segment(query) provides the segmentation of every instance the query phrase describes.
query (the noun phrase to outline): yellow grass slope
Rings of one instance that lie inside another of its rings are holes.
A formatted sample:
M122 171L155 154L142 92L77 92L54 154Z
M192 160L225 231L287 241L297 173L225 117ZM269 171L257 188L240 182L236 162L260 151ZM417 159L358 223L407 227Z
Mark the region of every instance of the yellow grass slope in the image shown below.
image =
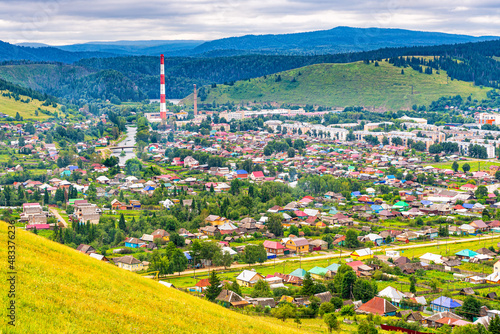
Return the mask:
M290 323L279 324L275 321L266 322L265 318L254 318L231 311L217 305L179 291L165 287L157 282L120 269L112 265L100 262L63 245L58 244L36 235L18 229L16 233L18 282L16 299L17 311L16 327L12 328L6 324L7 284L0 284L0 291L2 303L0 314L1 323L0 332L5 333L285 333L302 333ZM2 257L1 279L5 283L7 268L7 224L0 222L0 253Z
M51 106L42 106L42 102L30 98L26 96L20 95L20 98L24 100L30 99L31 101L28 103L17 101L13 98L6 97L1 94L5 93L9 91L0 91L0 112L15 118L17 112L18 114L26 120L42 121L52 117L48 115L39 111L38 115L36 115L36 110L39 108L52 113L59 110Z

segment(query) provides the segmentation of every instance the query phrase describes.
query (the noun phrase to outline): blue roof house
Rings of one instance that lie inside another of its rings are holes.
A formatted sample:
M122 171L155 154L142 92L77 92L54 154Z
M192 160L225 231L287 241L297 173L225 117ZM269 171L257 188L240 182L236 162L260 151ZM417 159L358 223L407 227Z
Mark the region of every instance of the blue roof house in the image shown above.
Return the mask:
M325 268L328 270L334 273L338 273L337 272L341 265L337 263L333 263L331 264L327 267Z
M302 279L303 279L307 272L303 269L301 268L299 268L295 270L288 275L298 277Z
M464 249L454 254L457 256L461 259L468 259L472 258L478 254L477 252L468 249Z
M431 307L433 311L438 312L445 312L445 311L449 312L453 312L455 308L462 306L456 301L448 297L442 296L438 298L431 302Z

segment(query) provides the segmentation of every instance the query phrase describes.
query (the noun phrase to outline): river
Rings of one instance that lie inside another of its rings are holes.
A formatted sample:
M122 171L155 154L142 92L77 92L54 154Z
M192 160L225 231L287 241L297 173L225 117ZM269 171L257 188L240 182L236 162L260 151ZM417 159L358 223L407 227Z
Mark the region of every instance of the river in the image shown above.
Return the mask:
M127 160L132 159L136 157L136 155L133 148L126 148L124 149L114 149L112 155L118 157L119 159L119 163L124 165ZM117 144L117 146L126 146L135 145L136 143L135 137L137 130L136 126L131 126L127 125L126 128L126 138ZM121 154L122 150L125 151L125 156L121 156Z

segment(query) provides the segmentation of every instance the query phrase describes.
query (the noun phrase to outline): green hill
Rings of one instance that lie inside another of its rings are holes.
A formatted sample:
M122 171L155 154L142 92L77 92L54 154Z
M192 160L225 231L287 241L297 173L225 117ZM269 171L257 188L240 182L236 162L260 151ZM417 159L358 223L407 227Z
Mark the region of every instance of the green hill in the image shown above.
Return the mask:
M17 319L15 329L7 325L8 284L1 284L0 290L2 303L0 333L285 333L304 333L293 326L291 321L279 325L276 319L254 318L228 310L220 306L171 288L166 287L153 280L145 278L91 258L70 248L48 240L40 236L17 229L15 242L17 246L16 267L18 278L16 290ZM0 252L3 256L1 280L5 282L7 275L7 224L0 222Z
M360 62L341 64L317 64L253 79L236 82L232 85L218 85L214 88L206 86L201 89L199 95L204 103L224 103L230 101L237 103L257 102L261 103L270 102L285 103L302 105L310 104L342 108L348 106L362 106L375 110L408 110L413 104L426 105L442 96L459 95L465 98L471 95L473 99L480 100L486 98L486 93L489 89L482 89L468 82L449 79L444 71L436 72L429 74L421 73L408 67L401 74L401 68L394 66L382 60L377 67L374 63L367 64ZM192 104L192 95L185 100L186 104Z
M15 117L17 112L25 120L35 120L42 121L47 119L53 117L54 112L59 112L58 109L53 107L52 105L48 106L43 106L41 101L29 98L28 96L19 95L17 100L12 96L4 96L4 94L9 94L10 92L6 90L0 90L0 112L9 116ZM52 115L48 115L49 111Z
M23 64L21 65L8 65L0 66L0 78L8 81L23 87L30 88L47 94L70 99L110 99L115 96L124 101L139 101L145 99L146 97L133 81L120 72L115 70L107 69L98 71L89 69L81 66L58 64Z

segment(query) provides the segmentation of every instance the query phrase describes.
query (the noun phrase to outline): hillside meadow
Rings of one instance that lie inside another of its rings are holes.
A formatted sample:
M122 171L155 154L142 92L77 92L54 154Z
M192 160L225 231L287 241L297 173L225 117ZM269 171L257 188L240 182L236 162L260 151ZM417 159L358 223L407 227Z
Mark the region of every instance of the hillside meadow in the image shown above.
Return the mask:
M432 74L419 73L411 68L404 68L404 74L401 73L402 68L394 66L385 61L380 61L376 67L374 63L367 64L360 62L341 64L317 64L253 79L238 81L231 85L218 85L214 88L204 87L208 92L205 102L210 103L214 102L223 103L230 101L237 103L259 103L274 102L303 105L308 104L342 108L348 106L362 106L375 110L409 110L414 104L421 105L427 105L443 96L451 96L460 95L465 98L471 95L473 99L481 100L486 98L486 92L490 89L477 87L473 83L449 79L444 71L436 72ZM192 105L192 95L185 102Z
M58 109L51 106L42 106L42 102L29 98L31 100L28 104L2 95L2 93L6 93L8 91L0 91L0 112L15 118L17 112L25 120L35 120L42 121L51 117L53 117L39 111L37 116L35 111L39 108L50 112L52 113ZM20 95L20 98L24 100L28 99L28 97Z
M176 290L168 288L155 281L93 259L72 249L31 233L16 229L17 256L16 269L18 276L16 291L17 318L15 329L6 324L6 308L2 307L0 313L1 322L0 333L284 333L304 333L303 329L297 329L291 321L284 323L264 318L255 318L228 310L220 306ZM3 258L2 267L2 280L6 280L7 224L0 221L0 252ZM0 297L4 306L9 302L7 295L7 284L1 284Z

